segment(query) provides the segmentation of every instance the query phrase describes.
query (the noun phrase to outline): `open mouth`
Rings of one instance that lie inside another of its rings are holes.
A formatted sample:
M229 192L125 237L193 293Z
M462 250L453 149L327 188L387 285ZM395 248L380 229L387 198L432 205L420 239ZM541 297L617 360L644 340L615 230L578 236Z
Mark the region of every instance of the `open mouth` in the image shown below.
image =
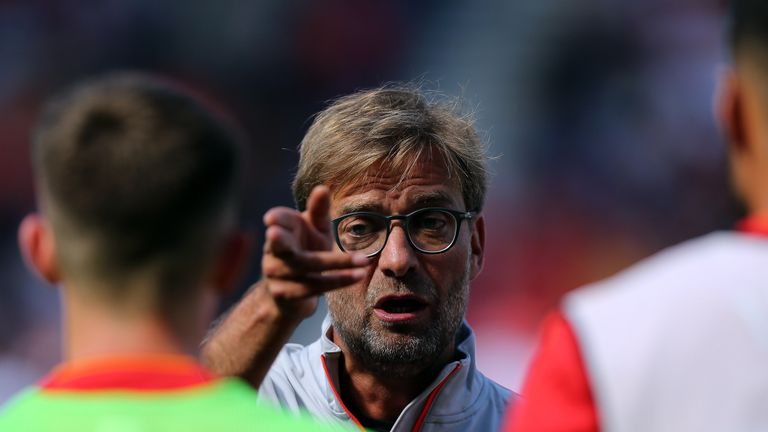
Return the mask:
M386 296L379 300L374 307L376 314L382 319L386 321L401 321L414 319L418 317L420 313L426 310L428 306L427 302L420 298L414 295L403 295L399 296Z

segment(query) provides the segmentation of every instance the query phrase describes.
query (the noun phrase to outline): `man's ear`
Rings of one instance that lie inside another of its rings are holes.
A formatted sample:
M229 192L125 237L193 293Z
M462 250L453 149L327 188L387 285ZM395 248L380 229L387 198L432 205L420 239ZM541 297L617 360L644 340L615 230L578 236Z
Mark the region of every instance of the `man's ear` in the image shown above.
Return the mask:
M216 261L212 277L212 283L218 294L223 296L231 293L235 288L240 277L246 269L255 242L253 234L245 231L237 231L229 236L224 243L220 251Z
M50 226L44 218L38 214L34 213L26 216L22 221L18 230L18 240L20 249L23 257L28 266L45 280L51 284L57 284L61 279L60 272L56 255L56 248L54 236Z
M748 148L745 118L744 111L744 98L738 74L731 68L728 69L722 73L719 79L715 102L715 116L717 121L721 128L728 145L732 151L742 151Z
M484 217L480 215L475 219L473 221L474 227L471 231L471 265L470 280L472 280L479 275L482 269L484 260L485 236L485 230Z

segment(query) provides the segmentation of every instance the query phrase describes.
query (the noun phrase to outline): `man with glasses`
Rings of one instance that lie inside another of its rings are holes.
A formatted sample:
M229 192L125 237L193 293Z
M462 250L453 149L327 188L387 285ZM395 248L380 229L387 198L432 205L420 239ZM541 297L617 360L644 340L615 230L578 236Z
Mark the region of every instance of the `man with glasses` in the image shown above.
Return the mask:
M205 359L219 373L244 376L260 388L261 396L291 410L304 410L332 422L385 431L418 430L497 431L511 393L477 371L474 358L474 335L464 319L471 282L482 268L485 230L481 211L486 189L486 157L473 125L449 104L430 100L417 90L405 87L388 87L352 94L334 102L317 116L301 144L299 168L292 188L299 210L275 207L264 216L267 229L262 268L264 276L212 334L204 347ZM286 345L269 370L270 362L299 322L315 310L318 294L326 292L329 311L319 340L308 346Z

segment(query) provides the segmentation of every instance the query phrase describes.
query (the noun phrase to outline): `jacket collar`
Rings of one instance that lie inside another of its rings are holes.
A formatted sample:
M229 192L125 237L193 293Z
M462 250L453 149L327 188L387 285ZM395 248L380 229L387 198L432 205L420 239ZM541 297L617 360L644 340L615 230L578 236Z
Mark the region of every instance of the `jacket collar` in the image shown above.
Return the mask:
M427 410L430 418L471 415L481 404L475 404L482 391L483 381L476 370L475 357L475 335L465 319L459 330L457 340L457 359L445 365L437 377L422 393L409 403L400 415L393 430L397 430L399 425L414 425ZM330 316L326 315L322 325L322 333L319 341L327 378L331 381L326 383L326 395L331 408L337 417L349 419L349 414L337 397L334 389L339 389L339 360L342 354L341 348L331 340L333 328Z

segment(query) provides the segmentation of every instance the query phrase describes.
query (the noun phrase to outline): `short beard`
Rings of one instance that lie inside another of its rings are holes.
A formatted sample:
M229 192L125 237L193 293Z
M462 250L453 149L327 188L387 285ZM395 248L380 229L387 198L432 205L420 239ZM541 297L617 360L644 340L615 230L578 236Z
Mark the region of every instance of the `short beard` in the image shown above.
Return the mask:
M394 325L387 327L389 333L402 336L400 341L393 343L372 326L373 303L379 293L375 290L369 290L366 300L365 310L360 314L356 315L351 302L345 301L345 293L337 292L328 296L329 311L332 319L334 332L340 337L353 357L364 367L372 373L400 378L418 375L428 369L442 367L448 355L452 354L456 345L456 336L462 324L467 307L469 286L469 268L451 288L444 298L439 298L434 286L430 283L418 283L419 281L398 282L395 293L414 292L427 296L432 304L439 306L432 310L432 321L422 333L413 333L405 326Z

